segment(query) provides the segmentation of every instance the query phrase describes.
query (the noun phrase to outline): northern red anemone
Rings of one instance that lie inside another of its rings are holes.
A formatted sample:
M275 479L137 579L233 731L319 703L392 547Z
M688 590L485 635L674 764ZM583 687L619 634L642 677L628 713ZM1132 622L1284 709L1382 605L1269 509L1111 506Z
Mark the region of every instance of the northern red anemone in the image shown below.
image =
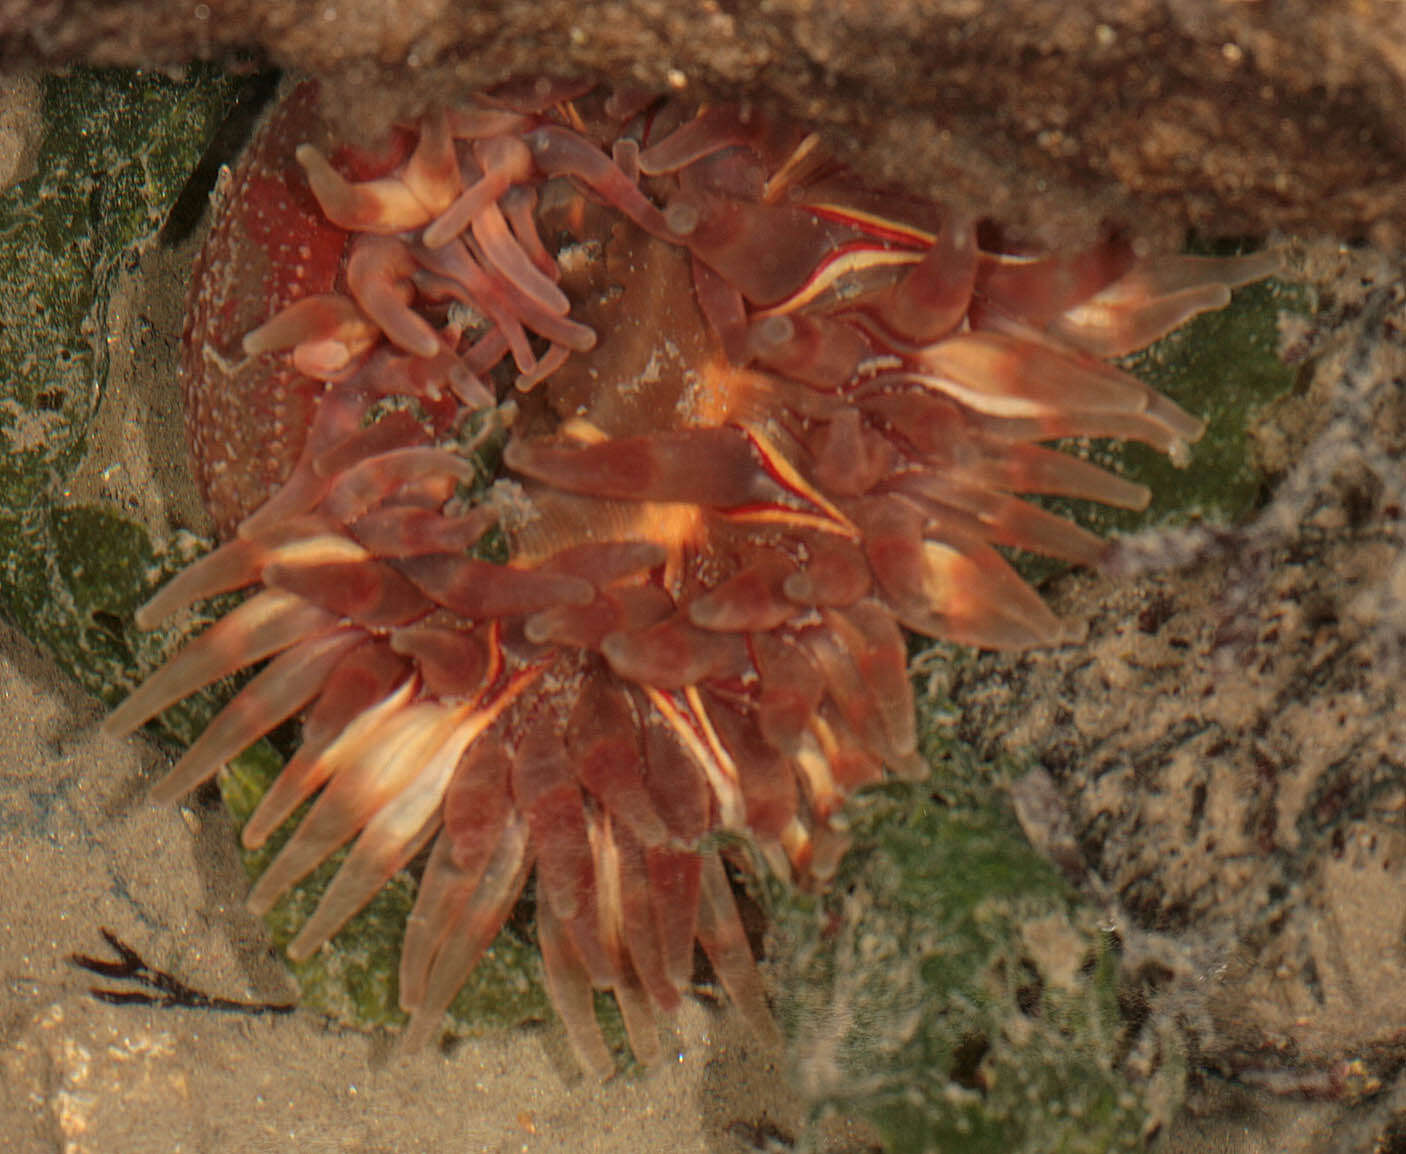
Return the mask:
M1141 260L1118 238L1067 255L990 250L975 219L940 204L876 187L834 161L806 126L739 108L541 81L434 108L375 149L333 141L307 84L277 108L226 189L192 289L185 369L189 435L201 489L226 541L163 588L138 616L146 626L212 594L249 588L250 596L155 673L109 719L112 731L129 731L204 684L267 661L155 790L167 800L185 793L287 718L302 717L302 744L241 834L255 848L308 800L313 804L256 885L249 904L262 912L343 845L353 844L321 903L288 949L294 959L314 953L397 871L427 851L399 974L412 1042L427 1038L532 877L547 985L582 1065L604 1075L613 1067L592 1011L593 989L612 990L640 1059L659 1056L656 1016L679 1004L699 942L733 1001L764 1030L772 1027L719 848L719 832L743 836L775 871L822 882L844 848L843 799L887 774L920 775L903 629L976 646L1013 648L1061 641L1062 625L997 550L1009 546L1093 566L1104 542L1021 496L1051 494L1138 508L1146 490L1046 445L1059 437L1132 438L1174 454L1202 433L1200 421L1107 360L1144 346L1273 268L1270 258ZM472 433L486 419L511 427L499 481L473 497ZM505 563L474 553L490 529L507 543Z

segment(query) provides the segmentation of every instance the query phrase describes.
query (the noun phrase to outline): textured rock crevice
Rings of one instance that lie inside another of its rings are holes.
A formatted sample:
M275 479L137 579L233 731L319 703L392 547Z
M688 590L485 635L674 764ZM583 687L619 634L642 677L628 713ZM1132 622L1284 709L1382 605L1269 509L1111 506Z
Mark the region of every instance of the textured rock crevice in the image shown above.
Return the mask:
M513 76L545 72L596 73L615 82L755 100L827 126L836 150L879 180L900 182L921 194L960 199L1045 242L1084 241L1108 221L1128 226L1158 245L1176 246L1187 228L1220 235L1312 230L1399 244L1406 222L1406 137L1398 114L1406 94L1406 22L1395 0L1286 0L1272 5L1211 0L1115 0L1075 7L1049 0L899 0L874 6L743 0L674 7L655 0L458 4L442 0L327 5L323 0L177 2L62 0L44 5L8 0L0 8L0 62L13 68L67 63L175 66L193 58L254 61L323 75L341 95L348 118L360 126Z
M1287 327L1285 352L1316 354L1305 389L1268 407L1255 429L1261 459L1275 482L1265 507L1241 526L1151 532L1121 542L1115 561L1141 576L1116 585L1080 573L1060 580L1060 610L1090 625L1084 646L1007 658L985 657L947 668L937 677L960 707L959 734L989 756L1041 765L1056 783L1073 824L1064 854L1137 935L1174 944L1176 978L1164 988L1161 1005L1180 1007L1201 1066L1255 1087L1353 1101L1377 1092L1400 1067L1401 895L1406 880L1400 679L1406 666L1406 568L1402 529L1403 319L1400 271L1370 254L1325 249L1310 254L1305 271L1323 294L1318 328Z

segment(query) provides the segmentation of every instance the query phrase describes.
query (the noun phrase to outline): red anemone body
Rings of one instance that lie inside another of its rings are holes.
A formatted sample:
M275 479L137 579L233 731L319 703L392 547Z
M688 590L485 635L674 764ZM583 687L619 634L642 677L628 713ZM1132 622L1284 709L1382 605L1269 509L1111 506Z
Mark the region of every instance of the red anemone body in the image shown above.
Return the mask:
M268 662L156 790L181 795L287 717L303 717L303 744L242 833L256 847L307 799L314 804L252 892L261 911L343 845L352 846L323 902L288 950L303 958L327 941L395 871L429 850L403 953L400 988L414 1040L427 1037L532 876L549 989L583 1065L602 1074L612 1068L592 1013L592 988L614 991L638 1056L657 1057L656 1014L678 1004L699 942L740 1009L769 1030L765 1000L717 847L719 832L743 836L773 869L822 881L843 849L843 798L887 773L920 774L902 628L978 646L1016 647L1060 641L1062 625L996 550L1003 545L1096 564L1102 542L1020 497L1043 492L1137 507L1146 491L1042 444L1064 436L1137 438L1170 453L1200 435L1201 423L1105 359L1142 346L1271 268L1263 259L1139 261L1117 240L1065 257L984 252L974 222L937 205L875 190L830 160L805 128L742 111L543 82L436 109L373 151L338 146L317 114L317 89L305 84L276 110L227 189L192 291L185 380L197 477L226 542L162 589L141 615L148 622L213 593L248 587L253 594L146 682L111 719L128 730L214 678ZM470 426L511 425L499 482L471 498ZM507 540L506 564L474 555L492 527Z

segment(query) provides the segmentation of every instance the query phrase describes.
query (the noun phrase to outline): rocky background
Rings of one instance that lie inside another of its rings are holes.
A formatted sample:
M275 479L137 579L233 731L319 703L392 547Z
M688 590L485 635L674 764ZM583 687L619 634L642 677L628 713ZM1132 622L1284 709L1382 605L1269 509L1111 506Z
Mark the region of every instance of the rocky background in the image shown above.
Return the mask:
M1219 235L1320 232L1397 246L1406 225L1406 12L1399 0L1004 0L701 0L478 0L3 0L0 4L0 64L10 68L89 64L177 67L193 59L301 69L335 79L349 118L362 127L444 91L477 89L510 76L543 72L595 73L622 82L760 102L825 125L835 148L880 180L900 182L916 192L959 198L1046 242L1069 242L1113 221L1175 248L1188 228Z
M792 1005L792 1081L844 1109L857 1075L895 1057L867 1090L913 1096L899 1042L938 1062L935 1111L1012 1086L1010 1070L1065 1070L1067 1045L1138 1097L1103 1104L1115 1140L1077 1117L1062 1124L1100 1151L1169 1133L1171 1149L1345 1154L1406 1151L1406 924L1406 771L1399 687L1406 672L1406 565L1401 514L1406 436L1406 310L1401 258L1406 213L1406 11L1398 0L1133 0L1072 6L1058 0L708 3L239 2L0 3L0 62L14 70L121 64L184 73L194 59L253 74L273 66L322 73L341 116L363 134L435 98L525 73L577 71L787 110L820 124L834 149L881 180L972 205L1018 237L1072 244L1117 225L1150 247L1178 248L1188 236L1270 238L1308 294L1280 314L1273 344L1294 370L1278 396L1235 409L1253 496L1234 511L1181 493L1182 524L1145 529L1114 553L1115 576L1048 574L1043 588L1061 612L1090 626L1085 645L1009 659L938 648L921 657L941 809L908 818L977 838L943 842L954 872L979 850L1022 865L1021 885L981 900L970 926L1003 925L963 977L989 995L964 1035L933 1036L884 1014L927 979L913 967L868 965L876 945L897 956L955 939L961 903L905 940L912 861L888 867L903 838L855 857L849 884L824 910L774 914L776 932L817 1005ZM102 285L156 258L132 240L161 219L136 200L123 217L88 194L114 162L75 148L67 170L43 167L34 82L0 105L7 183L31 178L40 213L69 212L73 222L132 220L91 240ZM160 463L114 487L113 459L85 437L75 485L45 495L60 546L90 497L144 517L186 524ZM16 429L52 450L54 412L92 411L117 446L175 411L122 409L120 387L41 392ZM175 102L124 173L144 188L198 113ZM988 1136L994 1149L1037 1149L1053 1123L1014 1104ZM111 349L174 339L140 308L105 317ZM72 302L71 357L92 357L92 333L109 290ZM702 1138L708 1149L777 1149L763 1109L750 1147L731 1129ZM1240 371L1230 364L1188 407L1207 413ZM33 1080L41 1088L65 1065L39 1046ZM200 959L151 930L171 965ZM77 605L92 637L118 620ZM905 1147L920 1151L934 1131L922 1120ZM24 887L31 850L9 854Z

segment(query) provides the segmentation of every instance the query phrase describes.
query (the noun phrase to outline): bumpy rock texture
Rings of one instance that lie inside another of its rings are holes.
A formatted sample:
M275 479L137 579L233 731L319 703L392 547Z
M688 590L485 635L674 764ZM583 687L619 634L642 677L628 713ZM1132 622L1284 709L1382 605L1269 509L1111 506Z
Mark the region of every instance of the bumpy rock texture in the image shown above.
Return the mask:
M1177 1013L1203 1069L1214 1069L1245 1086L1363 1104L1359 1118L1401 1129L1399 1074L1406 1023L1401 1004L1406 778L1399 688L1406 665L1406 567L1402 530L1406 358L1401 271L1373 255L1321 251L1299 266L1319 287L1324 308L1315 327L1286 324L1284 353L1318 355L1305 389L1266 408L1256 435L1258 458L1275 479L1271 498L1259 513L1237 528L1151 533L1121 541L1113 566L1138 577L1113 590L1075 575L1063 580L1057 607L1090 625L1084 646L939 668L935 681L959 703L958 732L988 756L1037 764L1052 777L1068 813L1052 821L1026 805L1026 830L1103 897L1129 934L1160 970L1160 1007ZM1350 1149L1330 1142L1304 1149Z
M788 0L719 0L683 6L652 0L461 4L443 0L407 0L403 3L233 0L126 0L122 2L5 0L0 5L0 61L9 66L59 63L172 64L193 58L245 59L316 72L342 85L348 115L362 123L388 114L384 90L396 89L407 107L526 72L593 72L626 83L756 99L830 127L833 147L882 180L900 180L918 193L964 199L1049 243L1088 239L1105 220L1127 224L1157 244L1176 244L1187 226L1224 235L1285 229L1367 236L1395 246L1406 228L1406 132L1398 112L1406 96L1406 17L1396 0L1286 0L1273 4L1196 0L1104 0L1076 7L1050 0L900 0L868 5Z

